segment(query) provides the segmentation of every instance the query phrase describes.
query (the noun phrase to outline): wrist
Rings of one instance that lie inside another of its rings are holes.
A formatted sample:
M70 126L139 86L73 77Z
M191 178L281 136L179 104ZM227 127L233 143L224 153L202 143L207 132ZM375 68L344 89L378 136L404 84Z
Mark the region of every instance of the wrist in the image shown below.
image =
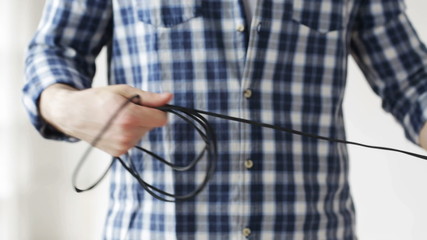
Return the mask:
M43 119L45 121L52 126L58 130L66 134L70 134L67 130L67 120L68 118L67 113L70 105L72 93L74 93L78 90L68 85L62 84L53 84L47 88L43 91L40 97L39 104L39 113Z

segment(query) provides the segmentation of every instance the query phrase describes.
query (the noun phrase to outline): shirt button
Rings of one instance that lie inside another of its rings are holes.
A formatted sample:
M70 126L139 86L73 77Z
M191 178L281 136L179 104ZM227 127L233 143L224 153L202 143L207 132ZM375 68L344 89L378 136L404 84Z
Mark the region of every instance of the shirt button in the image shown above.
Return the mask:
M248 169L252 168L253 166L253 161L251 160L246 160L244 163L245 167Z
M250 98L252 95L252 90L250 89L245 89L243 93L244 97L246 98Z
M244 228L242 232L245 237L249 237L251 233L251 229L249 228Z
M262 22L259 22L257 25L256 30L259 34L261 31L262 26Z
M245 31L245 26L243 24L239 24L236 29L238 32L242 32Z

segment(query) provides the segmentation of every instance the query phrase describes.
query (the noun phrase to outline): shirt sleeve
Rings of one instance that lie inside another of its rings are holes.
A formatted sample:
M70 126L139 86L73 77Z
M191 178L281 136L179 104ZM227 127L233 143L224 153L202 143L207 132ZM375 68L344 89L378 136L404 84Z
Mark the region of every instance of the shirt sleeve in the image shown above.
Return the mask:
M41 92L50 85L57 83L67 84L78 89L90 88L95 71L95 59L101 50L111 39L112 14L110 1L104 0L47 0L41 21L35 35L29 45L25 64L26 82L23 88L23 101L32 123L39 132L46 138L71 141L76 139L67 136L56 130L42 119L38 110L38 103Z
M393 0L394 1L372 0L363 2L356 17L354 26L351 33L351 51L354 58L362 70L374 90L382 99L382 106L386 111L391 113L404 128L407 138L413 142L418 144L419 133L427 118L427 50L414 29L405 12L406 8L403 1Z

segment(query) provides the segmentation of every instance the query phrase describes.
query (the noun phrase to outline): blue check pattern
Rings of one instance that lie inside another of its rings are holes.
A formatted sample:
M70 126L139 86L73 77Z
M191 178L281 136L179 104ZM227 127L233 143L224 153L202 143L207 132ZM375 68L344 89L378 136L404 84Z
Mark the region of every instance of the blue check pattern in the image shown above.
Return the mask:
M273 124L334 138L345 138L342 106L349 54L354 57L374 90L383 100L383 107L400 122L410 140L417 142L419 131L427 117L427 52L407 18L404 4L397 0L259 0L251 23L246 22L242 2L238 0L164 0L154 1L132 0L48 0L40 26L30 45L26 65L27 82L24 87L24 102L32 122L44 137L61 140L73 140L54 129L41 119L37 109L38 97L46 87L55 83L65 83L80 89L89 88L95 71L95 58L104 46L109 46L109 84L128 84L144 90L156 92L170 91L174 94L173 104L200 109ZM258 240L279 239L309 239L346 240L355 239L355 213L348 180L348 159L346 146L282 133L244 124L208 118L215 130L218 140L219 159L214 176L205 190L193 200L167 204L148 195L119 164L112 167L110 205L103 239L195 239L199 240L250 239ZM151 132L141 140L141 145L180 165L195 158L203 147L203 142L194 130L178 118L170 116L169 125ZM142 177L149 183L176 194L183 194L191 190L204 178L206 159L189 172L177 173L142 153L133 150L129 153Z

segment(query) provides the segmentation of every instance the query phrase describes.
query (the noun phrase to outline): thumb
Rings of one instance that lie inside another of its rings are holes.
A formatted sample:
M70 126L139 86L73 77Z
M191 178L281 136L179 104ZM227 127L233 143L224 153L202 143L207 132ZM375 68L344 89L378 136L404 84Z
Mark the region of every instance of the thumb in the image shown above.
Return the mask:
M153 107L157 107L162 106L170 102L173 97L173 95L172 94L167 92L163 93L157 93L142 91L138 92L140 93L136 93L140 96L139 103L140 105L144 106Z
M126 85L114 85L109 87L115 88L116 91L123 96L127 98L130 98L137 95L139 96L139 100L135 99L135 103L145 106L151 107L155 107L162 106L170 102L173 97L174 96L170 93L164 92L166 93L158 93L150 92L146 91Z

